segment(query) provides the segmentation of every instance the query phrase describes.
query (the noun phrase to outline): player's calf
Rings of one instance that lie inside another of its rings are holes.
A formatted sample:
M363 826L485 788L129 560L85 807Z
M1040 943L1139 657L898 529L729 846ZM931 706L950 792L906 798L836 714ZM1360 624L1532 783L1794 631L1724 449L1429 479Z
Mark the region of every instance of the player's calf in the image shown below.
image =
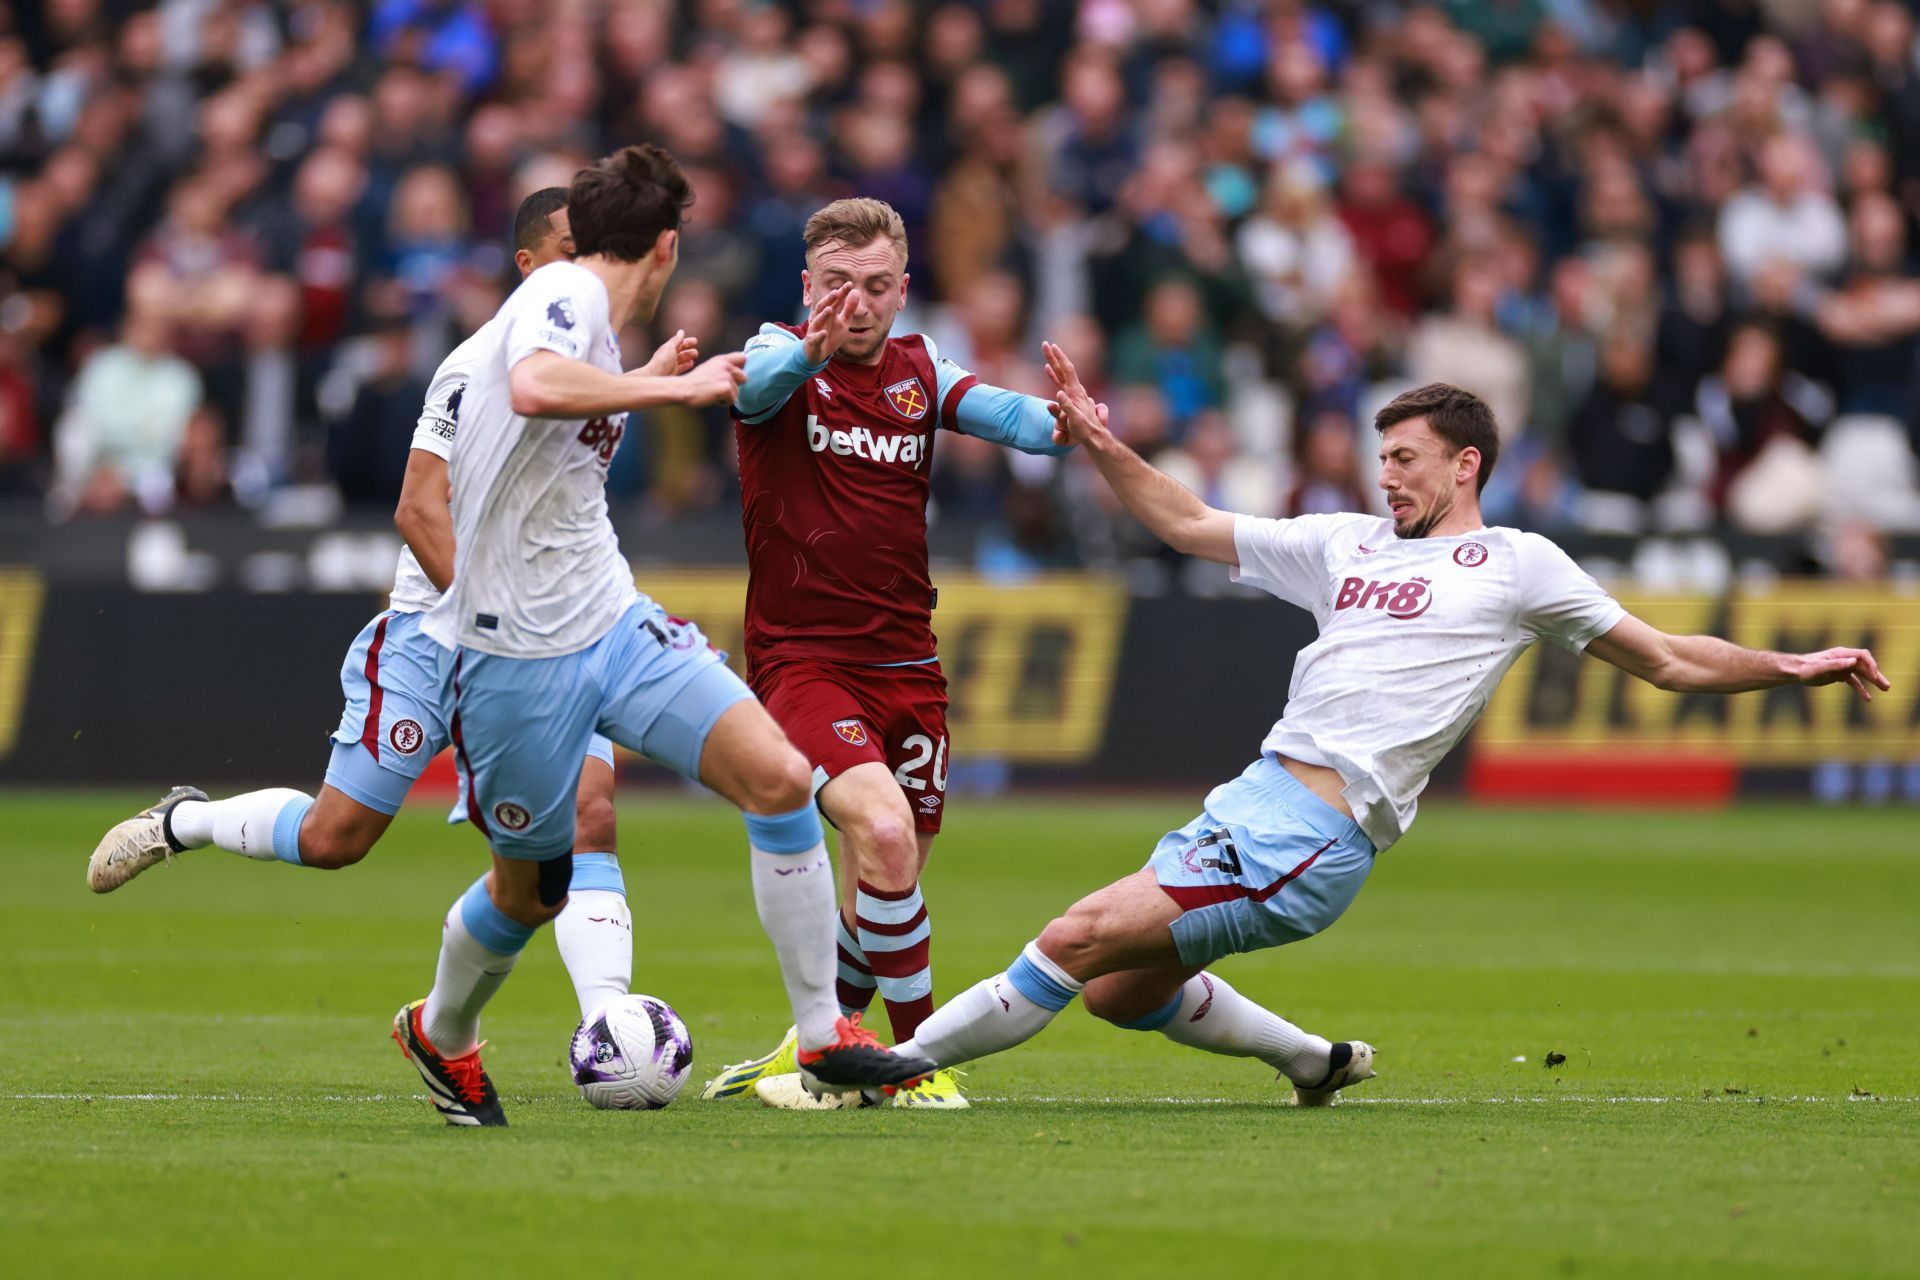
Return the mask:
M918 884L919 856L911 815L890 776L885 781L892 794L874 794L843 830L843 849L852 854L855 884L852 958L856 972L863 964L885 1003L896 1040L910 1039L932 1010L931 921Z
M500 913L530 930L550 922L560 914L566 903L573 874L573 855L569 853L536 862L503 859L496 855L496 870L487 883L489 901ZM503 874L505 867L512 867L515 874Z
M1330 1097L1337 1089L1371 1076L1371 1049L1356 1041L1345 1048L1302 1029L1244 996L1218 975L1188 967L1182 970L1132 971L1108 975L1087 984L1085 1003L1088 1011L1130 1031L1159 1032L1175 1042L1212 1053L1261 1060L1304 1092ZM1357 1057L1365 1057L1359 1067L1346 1071Z
M612 770L597 760L590 758L580 765L580 789L574 798L574 853L579 854L612 854L618 847L618 819L612 807Z
M296 837L297 860L301 865L326 870L341 869L354 865L365 858L391 824L392 816L360 804L330 786L324 786L299 825Z

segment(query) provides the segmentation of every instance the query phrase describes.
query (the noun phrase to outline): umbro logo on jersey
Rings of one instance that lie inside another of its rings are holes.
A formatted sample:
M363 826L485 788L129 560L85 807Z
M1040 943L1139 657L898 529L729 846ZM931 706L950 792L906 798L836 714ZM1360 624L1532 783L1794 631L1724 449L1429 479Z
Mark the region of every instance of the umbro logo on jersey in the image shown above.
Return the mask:
M817 377L814 380L818 392L822 398L831 401L833 394L831 387L823 378Z
M557 299L549 303L546 312L548 320L563 330L572 330L577 322L571 302L567 299Z
M1357 544L1357 550L1359 554L1366 555L1376 554L1376 549L1368 547L1363 544Z
M887 386L884 393L893 407L907 419L916 421L924 417L928 408L928 401L924 387L916 376Z
M1416 618L1424 614L1432 604L1431 579L1415 577L1405 582L1391 581L1373 581L1348 576L1342 583L1334 604L1335 611L1371 608L1384 611L1388 616L1402 620Z

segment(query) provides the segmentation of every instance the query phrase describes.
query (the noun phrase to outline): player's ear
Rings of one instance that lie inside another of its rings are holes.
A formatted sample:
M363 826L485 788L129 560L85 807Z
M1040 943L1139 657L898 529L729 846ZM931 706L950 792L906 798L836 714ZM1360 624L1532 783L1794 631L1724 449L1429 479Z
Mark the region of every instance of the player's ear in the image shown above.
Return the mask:
M802 274L802 306L810 308L814 305L811 295L811 282L810 271L803 267Z
M908 285L911 278L910 273L902 272L899 290L900 299L903 305L907 296Z
M531 271L533 263L533 254L527 249L517 249L514 254L514 261L519 272L523 277Z
M676 228L662 231L656 241L655 251L664 264L676 264L678 259L679 232Z

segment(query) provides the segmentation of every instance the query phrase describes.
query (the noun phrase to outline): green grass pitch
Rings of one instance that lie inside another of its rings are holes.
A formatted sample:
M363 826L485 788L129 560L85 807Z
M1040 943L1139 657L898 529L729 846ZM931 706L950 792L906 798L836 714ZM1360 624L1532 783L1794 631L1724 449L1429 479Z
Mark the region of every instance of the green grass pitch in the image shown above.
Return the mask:
M696 1037L695 1075L683 1100L660 1114L602 1114L584 1107L562 1069L576 1009L550 940L537 938L484 1028L512 1129L448 1131L386 1034L393 1010L428 987L440 914L482 864L478 839L411 808L363 867L329 875L198 851L104 899L86 893L82 866L100 831L147 798L7 793L0 807L0 1271L10 1275L590 1274L597 1277L862 1273L909 1275L1916 1275L1920 1268L1920 847L1912 813L1766 807L1711 814L1528 813L1433 806L1337 926L1315 941L1222 964L1237 986L1312 1029L1376 1043L1383 1074L1332 1111L1292 1112L1264 1069L1099 1024L1075 1007L1031 1045L972 1068L970 1112L786 1114L695 1097L707 1069L766 1048L787 1023L770 952L753 921L739 820L716 805L644 794L623 796L622 842L636 929L636 987L675 1003ZM942 996L996 970L1076 896L1138 866L1156 835L1190 816L1197 798L957 803L927 878Z

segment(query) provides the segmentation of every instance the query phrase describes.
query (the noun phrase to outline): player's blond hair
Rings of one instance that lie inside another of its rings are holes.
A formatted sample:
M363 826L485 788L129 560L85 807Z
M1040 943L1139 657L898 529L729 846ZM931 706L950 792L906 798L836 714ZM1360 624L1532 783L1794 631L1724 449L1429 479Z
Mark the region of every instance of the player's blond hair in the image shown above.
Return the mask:
M864 247L881 236L887 236L898 246L903 264L908 252L907 234L901 216L887 202L872 198L845 198L833 202L814 213L806 222L803 234L809 265L818 249L835 243L852 248Z

